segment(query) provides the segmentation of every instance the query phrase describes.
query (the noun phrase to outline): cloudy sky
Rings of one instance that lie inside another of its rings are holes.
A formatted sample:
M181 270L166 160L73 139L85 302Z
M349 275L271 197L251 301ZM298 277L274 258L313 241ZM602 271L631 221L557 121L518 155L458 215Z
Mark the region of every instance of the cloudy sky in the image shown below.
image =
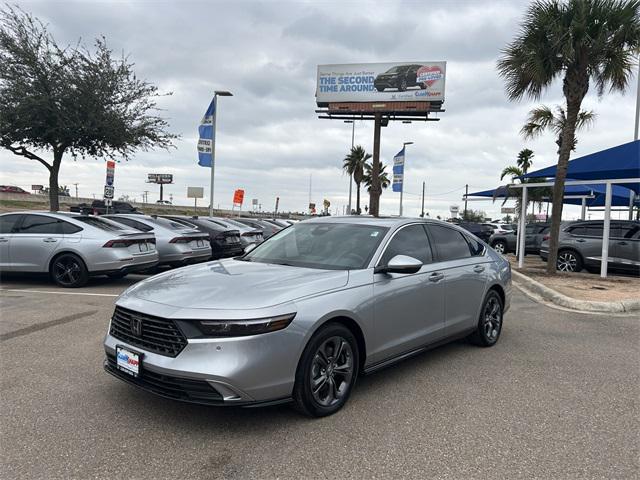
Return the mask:
M496 187L502 167L514 164L518 151L526 146L535 151L534 168L548 166L557 160L552 136L525 142L518 134L528 110L540 103L554 106L562 101L559 83L538 104L526 100L515 104L508 102L495 66L500 51L513 37L528 2L515 1L297 1L87 1L77 2L49 0L17 3L47 23L59 43L75 43L79 38L89 45L96 36L104 35L112 49L130 54L138 75L173 93L159 102L175 133L182 135L174 150L138 153L128 162L119 163L116 170L116 196L125 195L141 201L143 190L150 190L149 201L158 199L157 187L145 183L147 172L174 173L175 183L164 190L178 203L187 203L186 186L203 186L208 193L209 169L197 166L197 126L215 90L231 90L235 96L221 99L219 108L215 204L230 208L234 188L245 188L247 199L258 198L264 209L272 209L277 195L282 210L304 210L309 200L309 181L312 176L311 200L320 204L325 197L340 214L348 199L348 179L341 171L342 160L351 144L351 125L316 118L314 96L317 64L447 60L446 100L440 122L404 124L392 122L382 133L381 159L388 165L405 140L415 142L407 150L405 173L405 215L419 214L422 182L427 184L426 209L432 215L448 215L449 205L460 205L466 183L471 191ZM595 128L581 134L574 157L633 140L635 82L626 95L609 95L599 100L592 88L584 105L598 114ZM79 196L101 195L105 168L103 159L68 160L62 165L61 184L79 183ZM0 183L21 185L24 189L35 183L47 184L47 171L39 164L0 150ZM357 121L355 128L355 142L372 152L373 122ZM396 214L400 195L388 190L382 195L382 213ZM500 214L500 203L470 203L496 218ZM579 207L565 207L567 218L577 218ZM363 191L363 202L368 204L368 195Z

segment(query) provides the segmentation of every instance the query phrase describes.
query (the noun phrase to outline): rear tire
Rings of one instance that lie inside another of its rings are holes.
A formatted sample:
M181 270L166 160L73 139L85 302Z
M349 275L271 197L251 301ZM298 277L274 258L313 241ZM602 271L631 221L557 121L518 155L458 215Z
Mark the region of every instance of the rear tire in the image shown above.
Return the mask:
M296 409L307 416L320 417L330 415L338 411L346 403L355 384L359 368L359 353L356 339L350 330L343 325L336 323L330 323L320 328L312 337L305 348L297 369L293 395Z
M503 323L503 313L504 307L503 302L499 294L494 290L490 290L487 294L483 303L476 330L468 337L469 341L474 344L483 347L490 347L496 344L500 336Z
M492 245L492 248L498 253L503 254L503 255L507 253L507 247L506 242L505 242L501 240L497 240L499 241L495 241Z
M80 257L71 253L64 253L54 258L50 267L50 274L55 283L64 288L78 288L84 286L88 282L89 274L86 265Z

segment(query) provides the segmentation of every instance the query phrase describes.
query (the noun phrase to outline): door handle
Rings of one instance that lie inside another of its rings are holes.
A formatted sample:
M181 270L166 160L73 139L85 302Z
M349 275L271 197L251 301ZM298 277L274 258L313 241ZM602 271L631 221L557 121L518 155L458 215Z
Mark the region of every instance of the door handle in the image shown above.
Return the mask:
M439 272L434 272L428 277L430 282L437 282L443 279L445 275Z
M473 270L475 271L473 272L479 273L483 272L485 269L485 267L481 265L476 265Z
M581 243L583 243L587 241L583 239L582 239L577 239L576 242Z
M621 241L617 243L619 244L617 245L625 245L629 244L625 241Z
M4 238L0 238L0 243L5 243L9 241L8 239Z
M45 238L43 241L46 243L53 243L57 242L57 239L53 238Z

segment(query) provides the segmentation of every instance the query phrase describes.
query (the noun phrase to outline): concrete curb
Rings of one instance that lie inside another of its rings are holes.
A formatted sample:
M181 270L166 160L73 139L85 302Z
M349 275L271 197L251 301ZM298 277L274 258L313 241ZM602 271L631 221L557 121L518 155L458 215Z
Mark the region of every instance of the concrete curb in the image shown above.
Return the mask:
M620 313L631 312L640 310L640 300L627 300L615 302L600 302L575 299L562 294L517 271L512 270L513 280L518 286L538 296L547 301L566 308L574 310L593 312L601 312Z

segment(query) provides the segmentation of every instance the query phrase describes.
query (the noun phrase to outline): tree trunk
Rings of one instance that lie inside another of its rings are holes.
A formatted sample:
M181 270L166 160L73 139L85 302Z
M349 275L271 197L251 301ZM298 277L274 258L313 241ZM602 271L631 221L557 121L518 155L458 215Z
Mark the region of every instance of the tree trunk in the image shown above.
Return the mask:
M370 201L369 206L369 213L376 217L379 215L379 201L381 193L380 179L379 171L380 173L380 134L382 117L381 113L375 113L374 130L374 140L371 175Z
M50 173L49 180L49 191L50 211L54 212L59 210L59 188L58 177L63 154L64 150L58 148L54 148L54 158L53 163L49 172Z
M546 269L547 274L552 275L556 274L560 224L562 216L564 196L564 189L570 155L575 141L575 129L582 101L588 90L588 76L585 71L581 72L574 69L568 71L563 82L563 89L567 103L567 118L562 133L562 137L552 195L552 215L549 244L549 251Z
M356 212L359 216L361 214L360 203L360 183L357 183L356 186Z

